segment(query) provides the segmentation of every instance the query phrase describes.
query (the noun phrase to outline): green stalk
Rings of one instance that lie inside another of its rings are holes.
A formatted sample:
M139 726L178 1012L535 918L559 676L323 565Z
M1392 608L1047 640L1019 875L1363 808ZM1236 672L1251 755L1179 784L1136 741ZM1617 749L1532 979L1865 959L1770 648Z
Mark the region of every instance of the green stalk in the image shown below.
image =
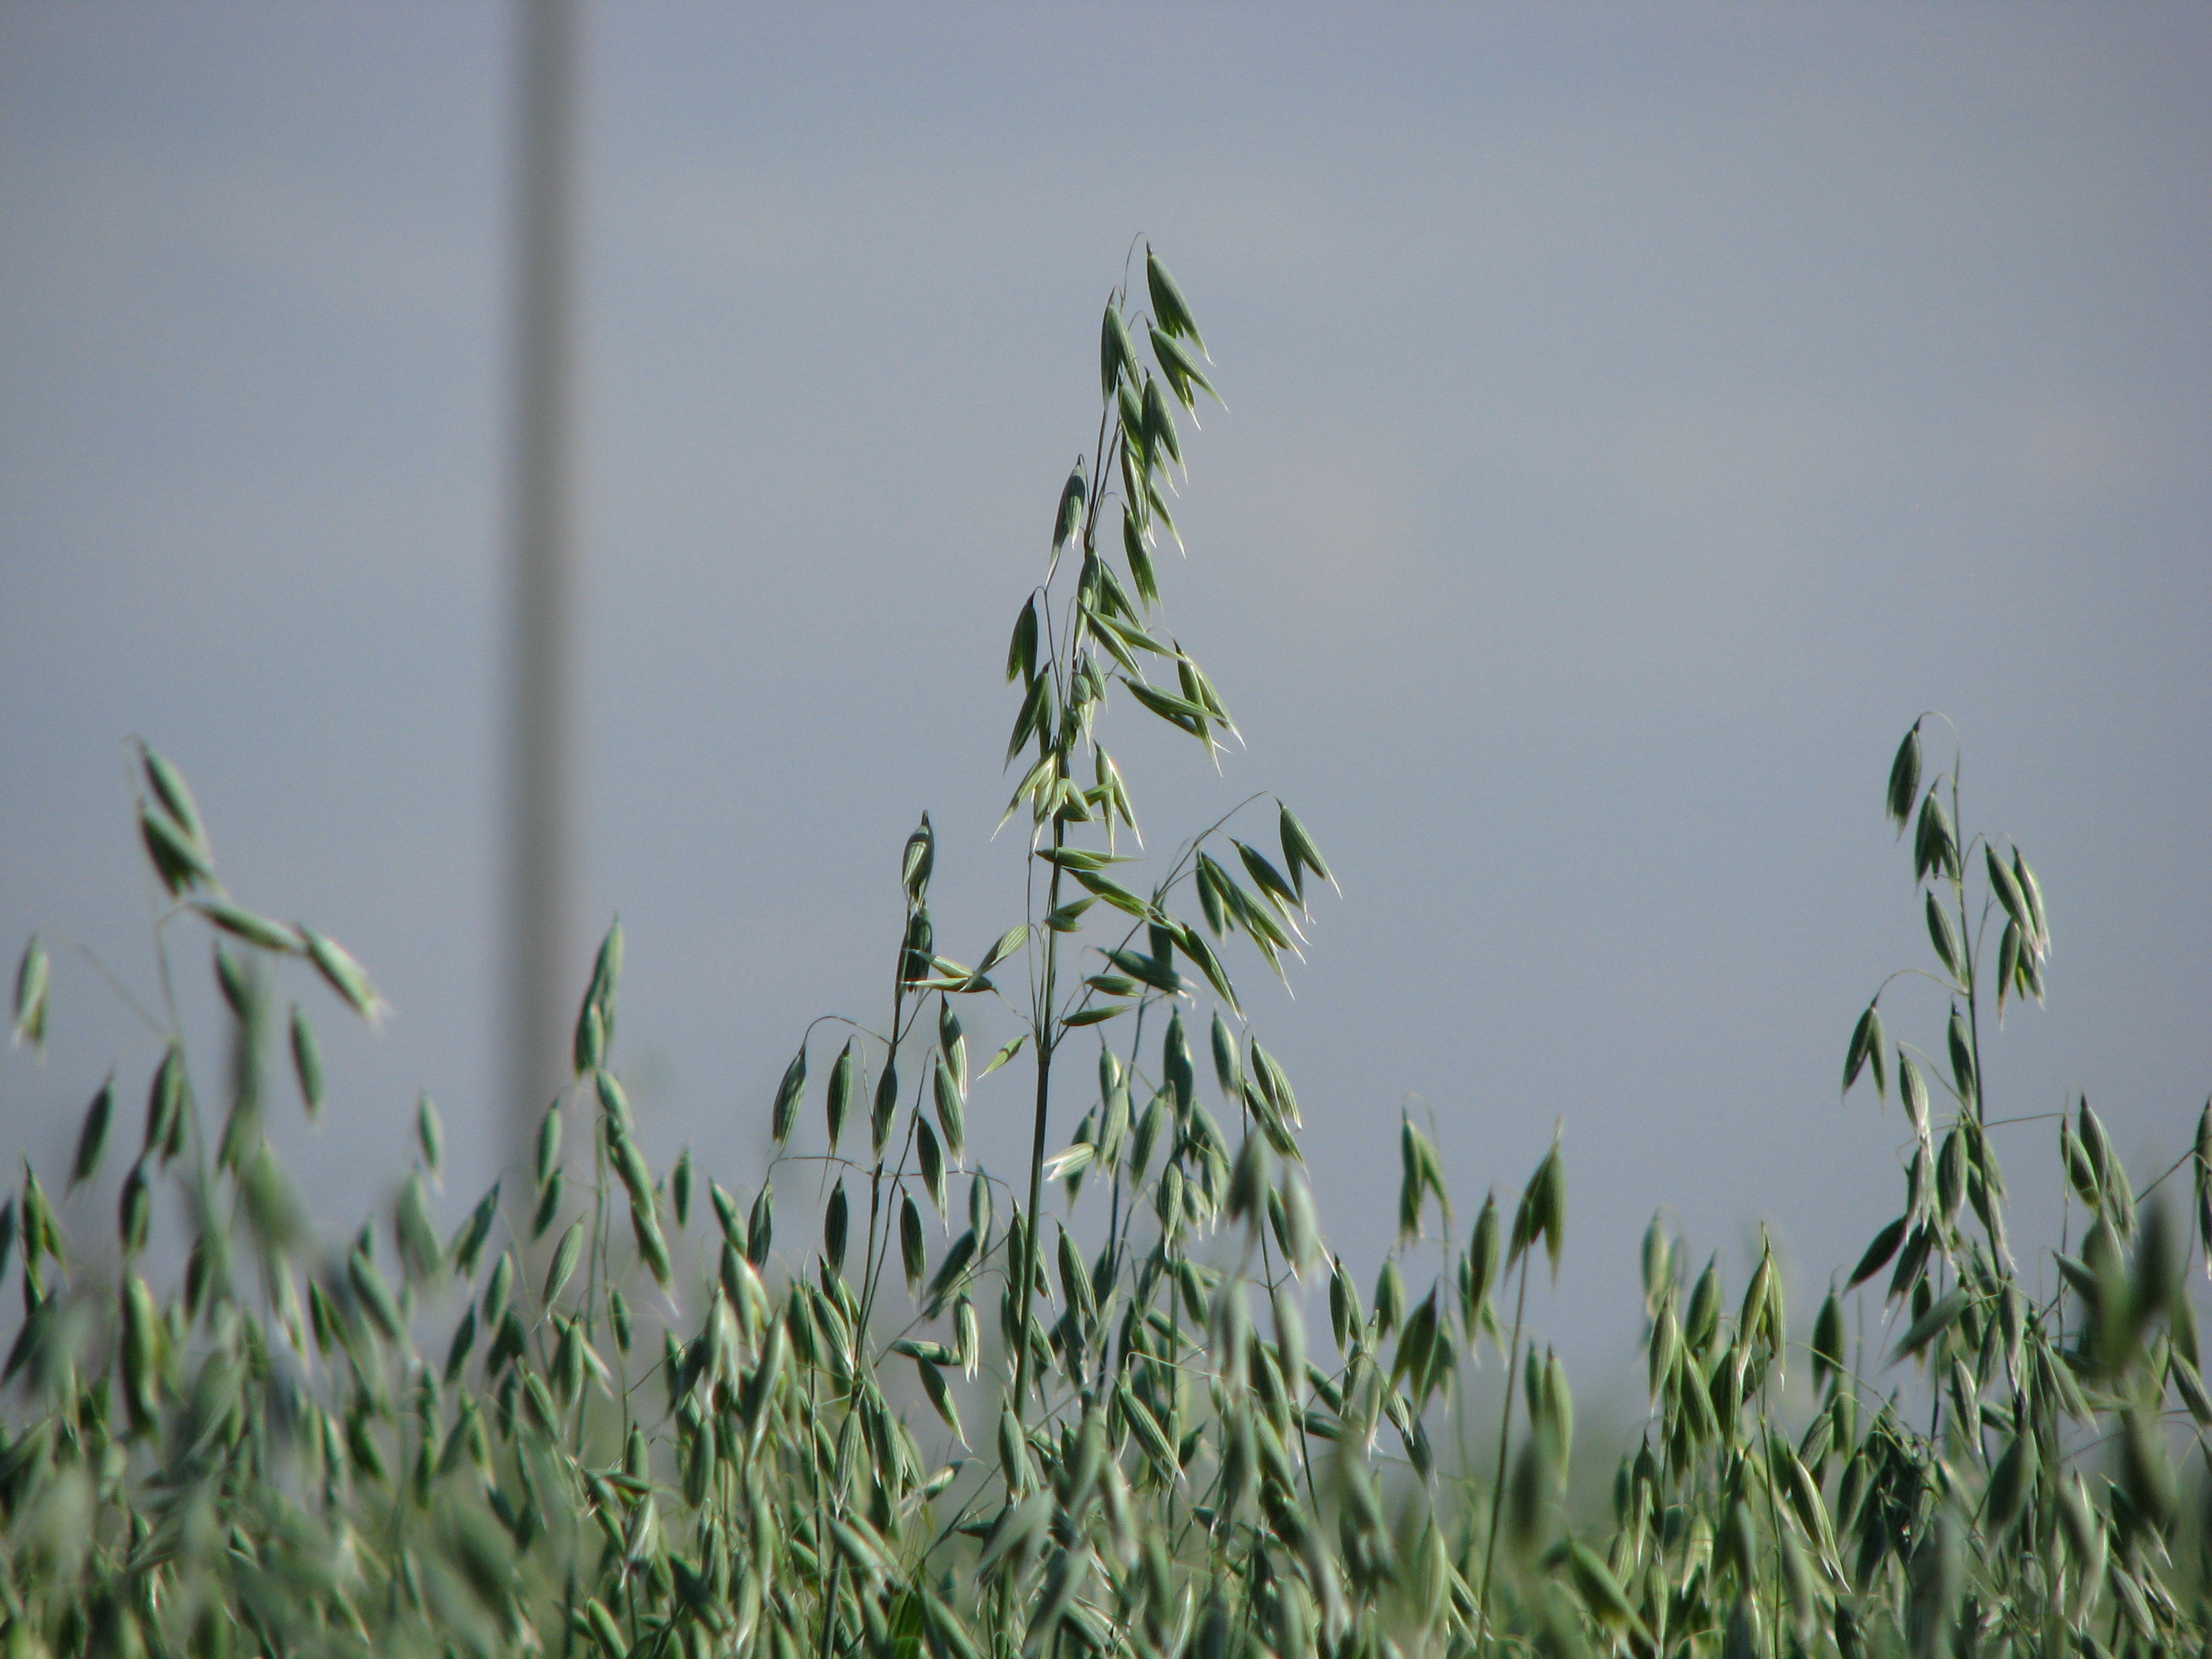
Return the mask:
M1978 951L1982 936L1978 929L1971 937L1967 932L1965 874L1967 854L1962 849L1960 857L1960 874L1954 883L1959 908L1961 939L1966 971L1966 990L1969 1012L1969 1046L1974 1068L1972 1111L1975 1125L1979 1127L1986 1116L1983 1108L1984 1080L1978 1036ZM1955 763L1953 781L1954 835L1960 811Z
M1759 1392L1759 1420L1766 1442L1762 1448L1761 1463L1765 1491L1769 1507L1770 1524L1775 1536L1773 1641L1775 1659L1783 1659L1782 1610L1786 1594L1783 1583L1782 1555L1784 1527L1772 1466L1774 1430L1771 1425L1769 1379L1763 1367Z
M879 1210L884 1164L880 1152L877 1153L871 1179L871 1199L868 1237L864 1251L860 1328L855 1334L856 1349L864 1348L878 1281L891 1246L891 1227L886 1218L882 1227L881 1257L878 1255ZM895 1066L896 1055L905 1035L900 1025L905 987L906 958L905 935L902 932L895 992L891 1034L885 1060L886 1067ZM873 1138L873 1093L870 1097L870 1135ZM906 1153L902 1148L899 1169L903 1170ZM914 912L910 906L907 915L910 927ZM911 1143L912 1122L908 1132Z
M1023 1259L1019 1265L1015 1333L1018 1352L1015 1414L1026 1427L1026 1407L1032 1381L1032 1357L1029 1332L1037 1252L1042 1173L1047 1143L1050 1072L1057 1037L1051 1026L1056 994L1058 932L1048 927L1045 930L1045 964L1042 994L1036 1023L1036 1045L1033 1142L1023 1239ZM1055 862L1048 890L1048 915L1058 908L1062 872ZM1056 852L1065 844L1065 821L1054 817L1052 842Z
M830 1659L833 1651L836 1605L842 1558L831 1548L827 1584L820 1589L821 1624L818 1637L818 1659ZM811 1425L805 1463L817 1517L817 1538L826 1542L829 1536L827 1525L829 1500L822 1480L819 1459L813 1450ZM816 1377L810 1373L808 1383L810 1419L819 1407Z
M862 1264L868 1298L872 1300L881 1202L884 1165L881 1152L873 1148L873 1091L868 1094L869 1128L874 1160L871 1178L871 1196L867 1238ZM893 1018L884 1063L887 1069L894 1068L902 1035L900 1023L905 985L907 933L902 930L894 988ZM884 1227L884 1249L888 1254L890 1233L888 1226ZM908 927L911 927L913 909L910 904L908 910Z
M1486 1633L1488 1629L1488 1600L1492 1579L1498 1535L1501 1517L1514 1391L1520 1362L1520 1346L1529 1266L1528 1252L1524 1249L1521 1261L1508 1367L1504 1376L1504 1401L1501 1417L1497 1466L1494 1478L1490 1527L1486 1540L1481 1586L1478 1594L1477 1624Z

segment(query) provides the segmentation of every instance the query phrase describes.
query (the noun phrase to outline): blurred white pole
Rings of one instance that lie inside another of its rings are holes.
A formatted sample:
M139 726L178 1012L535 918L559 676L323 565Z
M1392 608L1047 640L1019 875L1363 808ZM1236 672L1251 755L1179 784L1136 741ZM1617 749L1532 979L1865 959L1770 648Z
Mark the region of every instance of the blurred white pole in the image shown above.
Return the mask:
M585 965L574 933L575 643L574 262L575 19L573 0L517 0L520 80L513 351L514 421L510 512L509 757L507 786L507 1152L528 1165L535 1127L566 1077L571 992L580 998Z

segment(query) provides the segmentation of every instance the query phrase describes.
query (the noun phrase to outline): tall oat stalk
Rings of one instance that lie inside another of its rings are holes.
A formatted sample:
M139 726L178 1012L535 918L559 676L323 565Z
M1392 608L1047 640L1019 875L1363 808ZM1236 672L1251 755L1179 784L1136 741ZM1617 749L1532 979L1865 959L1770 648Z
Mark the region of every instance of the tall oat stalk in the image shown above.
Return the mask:
M19 1269L23 1313L0 1331L0 1644L13 1655L482 1655L775 1659L1401 1659L1615 1652L1685 1659L2196 1651L2205 1641L2206 1534L2179 1464L2212 1422L2185 1270L2212 1244L2212 1112L2143 1202L2086 1100L2057 1117L2061 1167L2086 1216L2078 1253L2052 1252L2051 1287L2015 1263L1994 1141L2040 1118L1992 1115L1982 1044L2010 1000L2041 994L2051 938L2039 883L2016 848L1959 836L1958 763L1923 792L1920 721L1900 748L1888 787L1940 971L1886 981L1850 1037L1843 1082L1896 1083L1905 1112L1905 1208L1794 1336L1781 1262L1765 1244L1731 1311L1717 1256L1689 1285L1686 1243L1655 1222L1643 1249L1650 1416L1613 1471L1610 1506L1567 1502L1575 1422L1565 1364L1527 1324L1534 1249L1561 1268L1566 1173L1556 1134L1506 1225L1493 1193L1461 1249L1437 1149L1403 1117L1398 1236L1368 1306L1319 1233L1291 1078L1260 1040L1230 965L1297 956L1329 866L1286 806L1260 844L1257 797L1146 865L1127 781L1100 735L1121 699L1215 750L1237 732L1214 686L1161 620L1155 556L1210 360L1182 293L1147 249L1142 295L1117 289L1105 308L1096 439L1060 489L1043 578L1022 603L1005 668L1020 698L1007 754L1029 834L1022 915L970 967L939 953L929 900L938 842L926 815L902 852L888 1023L826 1017L807 1029L769 1109L777 1160L749 1198L647 1157L614 1057L623 938L607 935L578 1010L573 1087L547 1111L534 1159L440 1231L441 1120L419 1102L405 1168L357 1234L332 1243L311 1226L263 1132L286 1064L309 1114L325 1102L314 984L372 1022L383 1003L362 966L325 934L234 901L182 776L142 750L137 823L165 892L143 1133L118 1181L102 1176L123 1085L94 1091L58 1201L30 1166L0 1209L0 1273ZM1012 1189L967 1166L967 1121L988 1077L1028 1048L1030 1161ZM171 965L189 938L208 947L229 1022L221 1127L208 1123ZM1438 1464L1427 1430L1479 1360L1502 1373L1495 1465ZM41 1048L57 974L35 939L17 970L14 1039ZM1881 1003L1933 981L1941 1048L1890 1043ZM961 1010L1009 1009L1016 1036L975 1069ZM113 1249L70 1244L79 1188L114 1206ZM1439 1276L1409 1291L1405 1249L1442 1218ZM775 1179L820 1194L779 1236ZM1306 1312L1324 1277L1331 1343L1308 1348ZM2188 1169L2194 1225L2153 1194ZM565 1113L588 1117L589 1157L563 1150ZM1516 1274L1510 1328L1494 1307L1501 1273ZM1096 1091L1067 1059L1096 1040Z

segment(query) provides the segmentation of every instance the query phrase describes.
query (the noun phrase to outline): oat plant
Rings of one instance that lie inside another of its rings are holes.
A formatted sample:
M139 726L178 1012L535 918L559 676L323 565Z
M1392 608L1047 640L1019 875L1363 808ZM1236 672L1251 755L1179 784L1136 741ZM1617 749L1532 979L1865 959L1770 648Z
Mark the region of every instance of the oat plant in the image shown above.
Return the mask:
M158 1057L143 1082L117 1073L94 1092L67 1171L31 1169L0 1209L0 1273L19 1272L23 1311L0 1324L0 1644L15 1655L552 1655L630 1659L1466 1659L1466 1656L2165 1655L2204 1645L2203 1389L2185 1275L2212 1242L2212 1106L2191 1150L2140 1196L2086 1102L2059 1120L2059 1164L2081 1212L2079 1248L2034 1250L2008 1237L1996 1143L2037 1120L1988 1114L1980 1048L2009 1001L2042 995L2051 937L2039 886L2016 848L1959 833L1957 763L1923 793L1917 723L1888 791L1912 844L1937 970L1887 982L1852 1035L1844 1080L1897 1088L1907 1125L1904 1208L1799 1333L1771 1249L1736 1297L1656 1224L1644 1244L1650 1419L1615 1469L1609 1510L1569 1506L1575 1413L1565 1365L1526 1322L1530 1275L1562 1270L1567 1171L1557 1140L1516 1194L1488 1194L1463 1235L1436 1146L1403 1117L1397 1239L1368 1296L1320 1235L1291 1079L1262 1041L1266 981L1302 954L1330 865L1291 809L1266 794L1150 851L1106 735L1117 717L1163 720L1212 757L1240 737L1218 690L1167 623L1160 568L1194 421L1215 373L1188 303L1152 253L1104 309L1096 430L1065 483L1004 664L1015 714L1006 752L1026 874L972 966L940 953L929 898L938 848L927 816L885 868L888 1005L810 1025L765 1106L776 1157L750 1193L647 1158L619 1073L620 931L599 947L574 1024L573 1082L545 1115L534 1158L439 1226L440 1119L421 1101L389 1203L337 1241L312 1229L264 1130L284 1095L319 1109L321 1005L374 1021L383 1005L362 966L322 933L248 908L228 890L182 776L143 750L137 822L168 907L155 927ZM227 1008L228 1047L210 1067L187 1041L175 964L204 951ZM979 1112L1020 1121L1030 1157L1009 1182L970 1164L967 1124ZM58 980L36 939L17 974L15 1038L37 1049ZM1939 1046L1892 1044L1883 1008L1918 992ZM67 1238L53 1186L112 1210L94 1243ZM985 1006L1016 1033L986 1060L969 1047ZM1473 1421L1475 1365L1499 1379L1496 1420ZM2157 1189L2188 1171L2194 1215Z

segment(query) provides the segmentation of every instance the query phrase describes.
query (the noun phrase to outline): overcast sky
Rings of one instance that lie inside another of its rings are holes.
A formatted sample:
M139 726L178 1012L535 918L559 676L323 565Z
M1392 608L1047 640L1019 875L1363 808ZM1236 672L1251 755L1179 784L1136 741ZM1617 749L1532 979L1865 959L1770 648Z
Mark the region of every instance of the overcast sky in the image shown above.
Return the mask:
M686 1141L728 1185L757 1180L773 1083L815 1013L883 1019L901 842L924 807L939 828L939 939L969 956L1019 915L1021 845L995 823L1012 699L998 672L1068 463L1096 427L1097 312L1142 233L1192 296L1230 405L1192 439L1167 614L1238 714L1249 746L1213 770L1125 705L1109 720L1156 848L1255 789L1298 807L1340 875L1289 1000L1247 959L1254 1026L1297 1079L1327 1223L1369 1277L1393 1224L1400 1107L1433 1115L1466 1221L1487 1182L1518 1185L1563 1118L1572 1192L1565 1303L1546 1316L1582 1352L1614 1352L1632 1319L1634 1243L1656 1206L1735 1261L1766 1218L1794 1259L1800 1308L1898 1207L1900 1117L1836 1089L1851 1022L1886 974L1929 961L1909 865L1881 814L1890 752L1923 708L1964 733L1968 825L2016 837L2042 876L2056 934L2049 1008L2013 1013L1988 1052L1991 1116L2045 1115L2085 1087L2144 1179L2182 1149L2212 1081L2212 554L2211 15L2193 7L738 8L662 3L591 12L584 84L586 915L628 930L618 1049L658 1159ZM154 995L124 738L143 734L191 776L236 896L328 930L372 966L398 1013L373 1039L320 1003L334 1110L289 1140L333 1230L381 1201L420 1087L445 1109L458 1210L495 1164L501 500L512 36L501 6L0 6L0 945L42 928L58 951L52 1057L6 1060L0 1138L55 1164L111 1060L135 1098L157 1051L70 942ZM2048 1121L2002 1132L2026 1227L2057 1214ZM1010 1174L1021 1159L1021 1083L994 1078L973 1109L982 1157ZM1941 1000L1900 985L1892 1031L1938 1048Z

